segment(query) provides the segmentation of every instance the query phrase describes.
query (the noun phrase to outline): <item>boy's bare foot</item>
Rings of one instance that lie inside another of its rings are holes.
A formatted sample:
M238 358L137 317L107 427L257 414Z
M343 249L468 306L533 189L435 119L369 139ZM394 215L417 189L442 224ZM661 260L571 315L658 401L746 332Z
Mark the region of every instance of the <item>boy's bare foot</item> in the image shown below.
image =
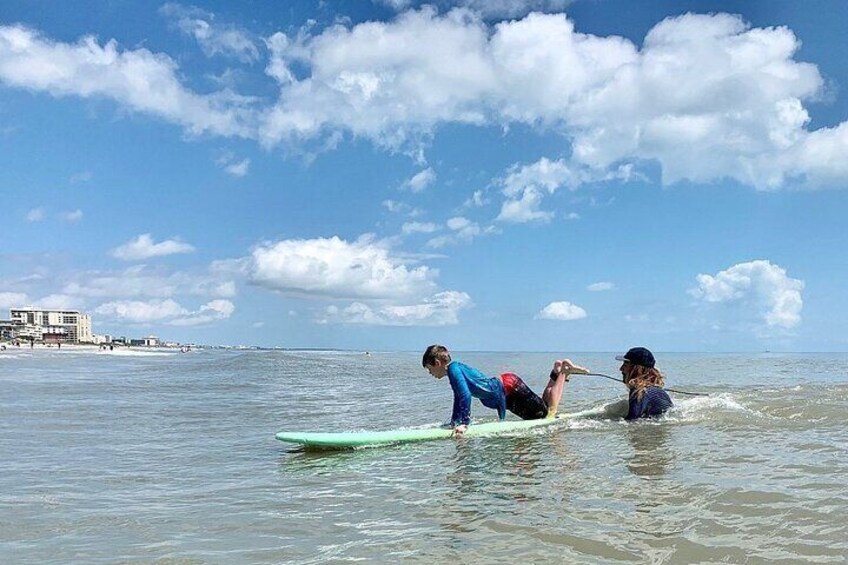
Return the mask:
M576 374L584 374L589 373L588 369L581 366L575 364L569 359L564 359L562 360L558 360L555 364L556 366L557 362L560 366L560 372L567 375Z

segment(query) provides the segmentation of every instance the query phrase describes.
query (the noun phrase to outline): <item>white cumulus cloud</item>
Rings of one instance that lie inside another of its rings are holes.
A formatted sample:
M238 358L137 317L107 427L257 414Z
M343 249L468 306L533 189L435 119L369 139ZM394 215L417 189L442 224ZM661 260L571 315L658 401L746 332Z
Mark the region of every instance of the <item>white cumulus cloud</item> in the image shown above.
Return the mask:
M122 49L114 39L101 43L90 35L74 43L58 42L22 25L0 25L0 80L5 86L60 96L105 97L128 109L181 125L188 133L257 139L266 147L320 140L327 151L348 136L370 139L381 147L422 157L421 151L444 124L509 127L512 123L544 127L563 136L571 148L568 161L559 163L580 181L616 176L624 165L658 162L664 184L687 180L702 184L726 178L764 190L787 186L846 185L848 165L842 157L848 147L848 122L812 131L806 103L821 100L825 83L815 64L795 60L801 43L788 27L753 28L738 16L726 14L687 14L662 20L638 43L619 37L580 33L565 14L534 13L491 24L477 11L495 5L508 12L528 2L469 3L475 9L455 8L442 15L431 5L398 14L392 21L305 27L288 35L279 31L264 40L270 56L264 72L279 84L275 100L244 96L225 90L205 95L193 91L180 81L181 71L172 56L142 48ZM505 222L551 219L541 204L550 187L543 182L523 188L508 197L500 216ZM236 35L218 43L214 17L187 16L187 30L212 49L253 59L253 50ZM570 183L568 175L555 182Z
M414 175L403 183L402 188L410 191L414 193L419 193L436 181L437 176L435 172L432 168L427 168Z
M412 0L373 0L375 3L380 4L398 11L407 9L413 4Z
M81 220L83 216L83 212L79 209L72 211L63 213L61 216L64 221L71 223L75 223Z
M12 292L0 292L0 308L7 309L27 306L29 302L28 296L24 293ZM5 313L4 316L9 314Z
M524 223L535 221L548 222L554 217L553 213L540 210L540 206L543 199L543 194L533 187L529 187L524 190L519 199L512 198L504 202L497 220L515 223Z
M483 190L475 190L472 194L465 202L463 206L468 208L475 207L481 207L488 203Z
M351 27L335 26L313 36L307 29L292 38L279 33L272 52L274 76L280 77L280 99L264 120L261 134L266 143L314 136L339 129L370 138L381 145L396 148L426 140L440 123L489 124L551 124L574 143L566 174L558 183L594 170L590 178L605 178L603 171L617 171L623 162L658 161L664 183L686 179L701 183L729 177L761 189L780 187L794 176L810 180L845 179L844 164L832 158L844 145L845 128L808 131L809 118L803 104L820 96L824 83L815 65L794 60L800 42L786 27L752 28L738 16L689 14L664 20L651 29L640 47L625 38L578 33L565 14L535 14L489 26L472 10L455 9L441 16L432 7L403 13L391 22L365 22ZM547 188L542 184L512 198L502 218L545 219L544 212L533 206ZM303 64L311 71L298 80L292 72L279 72Z
M514 164L504 177L495 182L503 186L503 193L507 198L502 205L498 220L516 223L523 223L533 221L549 221L555 214L538 209L545 195L554 194L560 187L566 187L570 190L575 190L584 183L614 180L628 180L634 176L633 167L629 165L622 165L609 170L594 169L578 163L569 163L563 159L553 161L545 157L529 165ZM579 219L578 215L571 213L565 219Z
M438 272L426 266L408 266L403 259L392 255L390 250L369 236L363 236L351 243L335 236L330 238L320 238L305 240L297 239L263 243L256 248L247 262L248 278L255 284L280 292L311 297L348 298L367 298L372 299L405 297L432 293L435 288L434 278Z
M371 306L361 302L355 302L344 308L329 306L318 320L319 323L331 323L388 326L438 326L455 325L459 322L458 313L472 304L468 293L453 291L445 291L434 294L420 303Z
M224 165L224 169L227 173L236 177L242 177L247 174L247 172L250 168L250 159L242 159L241 161L230 163Z
M572 0L459 0L457 4L473 10L488 18L513 18L522 17L531 12L559 12L563 10L570 4Z
M491 226L483 229L479 224L461 216L457 216L447 220L446 225L451 232L450 234L433 238L428 241L426 245L431 248L437 249L448 245L462 243L468 243L478 236L495 233L499 230Z
M563 184L568 184L576 188L577 179L567 164L563 161L553 161L543 158L534 164L523 166L514 165L501 183L504 187L503 192L507 199L503 204L498 220L521 223L535 220L548 221L553 217L553 213L541 211L539 207L545 193L552 194Z
M697 275L698 287L690 290L690 294L699 299L709 303L737 303L754 307L767 326L789 329L800 323L803 304L801 292L805 286L803 281L789 277L784 269L766 260L756 260L735 265L714 275L702 274Z
M161 323L178 326L187 326L204 324L230 317L236 308L230 301L220 299L209 302L203 305L196 311L190 311L172 299L159 300L154 299L147 301L116 301L104 303L95 309L95 313L110 319L132 323Z
M236 295L236 284L227 278L233 273L216 269L214 265L206 272L192 273L178 272L170 272L163 268L144 265L135 265L126 269L115 271L89 271L65 274L63 278L62 293L78 297L103 298L170 298L181 295L186 295L216 298L229 298Z
M142 323L147 322L157 322L186 315L190 312L171 299L155 300L147 301L117 301L104 303L95 309L95 313L111 318L125 321Z
M150 258L175 254L190 253L194 251L194 246L177 240L165 240L156 244L150 234L141 234L136 238L112 250L111 255L116 258L127 261L136 261Z
M582 308L567 301L557 301L549 304L545 307L537 314L536 318L540 319L559 320L567 321L580 319L588 317L586 311Z
M250 158L246 158L238 162L235 162L228 164L224 167L225 172L233 176L242 177L246 175L249 169L250 162Z
M30 222L38 222L42 221L45 217L45 213L43 208L35 208L28 211L26 215L26 220Z
M559 12L563 10L570 4L572 0L432 0L374 0L377 4L382 4L397 11L401 11L428 4L439 6L460 6L470 9L484 17L494 19L523 17L531 12Z
M408 222L403 224L401 229L403 234L424 233L432 233L440 229L439 225L429 222Z
M407 215L409 217L419 217L423 212L419 209L414 208L408 204L392 200L384 200L381 204L382 206L392 213Z
M65 294L51 294L40 299L37 303L40 307L48 309L63 309L82 308L79 298Z
M220 24L216 23L214 14L192 6L185 6L175 3L167 3L160 8L160 13L172 20L174 24L181 32L194 38L207 56L221 55L235 58L243 62L248 63L258 60L260 54L255 42L248 32L233 25Z
M84 37L74 44L55 41L45 37L37 31L21 25L0 25L0 81L8 86L46 92L56 96L101 97L111 99L128 109L155 116L180 125L193 134L207 133L228 136L249 136L249 100L228 92L206 95L194 93L180 83L177 64L169 56L144 49L122 50L114 39L101 45L93 35Z
M219 299L208 302L201 306L198 310L174 319L169 322L170 325L179 326L191 326L207 324L212 322L229 318L235 312L235 307L233 303L227 300Z
M436 326L457 324L459 312L471 305L471 299L465 292L439 289L435 281L439 272L424 265L415 265L407 258L393 254L384 242L375 241L371 235L365 235L352 242L337 237L306 240L287 240L264 243L255 248L251 256L242 262L242 269L252 283L287 295L322 301L355 300L346 306L332 304L323 308L314 321L323 324L348 324L394 326ZM430 229L418 226L413 229Z
M221 155L215 159L215 163L227 173L236 177L243 177L248 173L251 161L248 157L240 160L230 151L221 152Z
M611 290L615 288L614 283L605 281L593 283L587 286L587 290L594 292L598 292Z

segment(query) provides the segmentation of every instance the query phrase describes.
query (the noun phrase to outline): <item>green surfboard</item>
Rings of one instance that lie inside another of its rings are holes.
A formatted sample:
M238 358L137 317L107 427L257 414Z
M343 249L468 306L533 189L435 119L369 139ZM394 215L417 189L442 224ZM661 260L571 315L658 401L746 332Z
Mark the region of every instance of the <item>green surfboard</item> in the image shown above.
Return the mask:
M429 427L427 428L401 429L382 431L338 432L278 432L275 439L288 443L297 444L312 448L335 449L342 449L441 439L453 438L453 429L441 427ZM510 420L482 423L469 426L463 436L467 437L480 437L520 431L554 425L575 416L572 414L560 414L554 418L514 421Z

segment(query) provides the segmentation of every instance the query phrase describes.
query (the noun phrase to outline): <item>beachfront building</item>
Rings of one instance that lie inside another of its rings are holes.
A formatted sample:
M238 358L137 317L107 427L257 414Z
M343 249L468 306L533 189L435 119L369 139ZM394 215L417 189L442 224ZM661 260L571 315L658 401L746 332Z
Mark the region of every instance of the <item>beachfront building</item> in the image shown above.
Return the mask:
M14 337L20 324L14 323L10 320L0 320L0 341L11 341Z
M90 316L75 310L48 310L35 307L10 308L10 319L17 339L58 343L93 343L91 320Z
M130 339L130 346L151 347L160 347L160 341L158 337L152 335L139 339Z
M92 343L99 345L103 344L107 345L112 343L112 336L108 334L102 334L104 335L96 334L92 334Z
M53 344L68 343L69 329L64 326L43 326L41 333L41 341L46 344Z

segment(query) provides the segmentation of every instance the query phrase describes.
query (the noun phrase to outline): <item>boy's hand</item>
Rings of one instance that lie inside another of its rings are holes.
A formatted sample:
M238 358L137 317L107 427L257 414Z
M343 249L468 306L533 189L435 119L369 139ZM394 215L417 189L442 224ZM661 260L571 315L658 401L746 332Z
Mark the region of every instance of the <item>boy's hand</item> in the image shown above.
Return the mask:
M463 424L460 425L455 427L453 431L454 436L455 435L460 436L467 430L467 425Z

